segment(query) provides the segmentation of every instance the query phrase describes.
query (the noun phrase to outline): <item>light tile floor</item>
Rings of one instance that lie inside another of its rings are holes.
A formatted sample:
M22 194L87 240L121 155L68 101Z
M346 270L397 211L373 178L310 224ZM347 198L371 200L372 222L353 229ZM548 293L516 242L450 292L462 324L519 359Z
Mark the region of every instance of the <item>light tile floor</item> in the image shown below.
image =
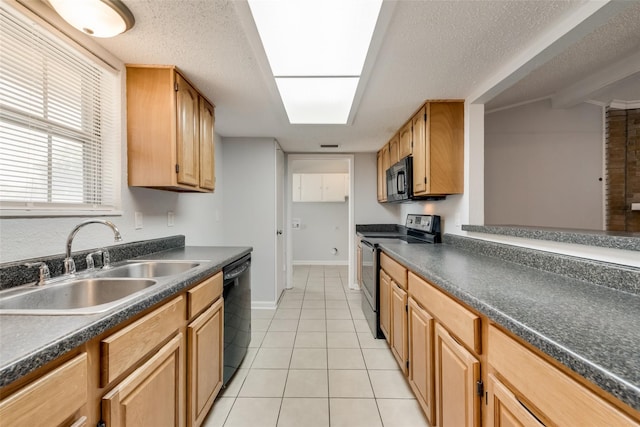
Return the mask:
M252 310L252 339L248 353L241 367L225 389L221 392L205 422L204 427L406 427L425 427L429 426L409 386L385 341L374 339L365 320L360 305L360 292L348 289L346 267L324 266L295 266L293 274L294 287L284 293L277 310Z

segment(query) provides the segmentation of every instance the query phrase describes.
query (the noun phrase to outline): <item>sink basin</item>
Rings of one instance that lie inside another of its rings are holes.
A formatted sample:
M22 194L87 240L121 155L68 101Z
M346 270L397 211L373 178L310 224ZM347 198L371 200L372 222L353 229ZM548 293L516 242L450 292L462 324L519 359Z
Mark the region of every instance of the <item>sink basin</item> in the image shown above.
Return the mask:
M102 277L118 277L141 278L151 278L169 276L185 272L200 265L201 264L195 262L175 261L141 261L139 262L134 262L107 270L103 270L98 274Z
M110 309L135 296L142 291L156 284L156 280L144 279L106 278L87 278L36 287L25 288L21 293L13 292L5 296L0 294L0 314L10 314L49 315L62 314L66 315L79 314L90 314L103 312Z

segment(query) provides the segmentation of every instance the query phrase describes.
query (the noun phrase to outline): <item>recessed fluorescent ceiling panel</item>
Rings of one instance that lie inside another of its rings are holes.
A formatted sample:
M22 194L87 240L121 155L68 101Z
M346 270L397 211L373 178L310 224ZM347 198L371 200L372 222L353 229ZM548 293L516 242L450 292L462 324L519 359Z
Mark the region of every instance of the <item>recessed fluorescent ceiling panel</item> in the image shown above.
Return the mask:
M347 121L359 79L358 77L336 78L325 78L321 77L307 78L295 78L277 77L276 82L288 116L290 123L307 124L343 124Z
M291 123L312 123L343 124L347 122L354 96L383 0L248 0L264 48ZM327 94L320 90L328 90L334 98L330 104ZM338 111L331 111L329 104L339 105ZM345 91L337 94L336 90L340 88ZM313 77L322 77L321 81ZM292 94L295 98L287 99ZM312 98L317 94L319 99Z

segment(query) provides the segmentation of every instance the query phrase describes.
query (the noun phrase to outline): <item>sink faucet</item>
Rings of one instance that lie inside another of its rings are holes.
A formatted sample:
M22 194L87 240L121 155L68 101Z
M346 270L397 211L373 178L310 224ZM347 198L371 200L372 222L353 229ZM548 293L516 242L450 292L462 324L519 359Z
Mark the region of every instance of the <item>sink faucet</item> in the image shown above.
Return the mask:
M94 223L104 224L112 229L114 233L114 241L118 242L122 240L121 234L116 226L111 222L107 220L91 219L82 222L75 227L68 236L66 244L66 252L64 262L64 270L65 274L74 274L76 270L75 264L71 255L71 249L73 240L79 229L86 225Z

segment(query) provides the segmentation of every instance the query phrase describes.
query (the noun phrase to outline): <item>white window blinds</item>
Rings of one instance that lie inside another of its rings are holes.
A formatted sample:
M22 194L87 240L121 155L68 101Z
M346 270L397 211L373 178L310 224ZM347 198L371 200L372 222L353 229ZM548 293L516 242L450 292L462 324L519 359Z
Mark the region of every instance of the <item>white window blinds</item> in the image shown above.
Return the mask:
M0 206L3 216L20 211L43 211L44 214L55 211L65 214L102 211L112 212L119 207L120 163L120 92L118 75L104 65L90 60L36 24L27 21L0 7Z

